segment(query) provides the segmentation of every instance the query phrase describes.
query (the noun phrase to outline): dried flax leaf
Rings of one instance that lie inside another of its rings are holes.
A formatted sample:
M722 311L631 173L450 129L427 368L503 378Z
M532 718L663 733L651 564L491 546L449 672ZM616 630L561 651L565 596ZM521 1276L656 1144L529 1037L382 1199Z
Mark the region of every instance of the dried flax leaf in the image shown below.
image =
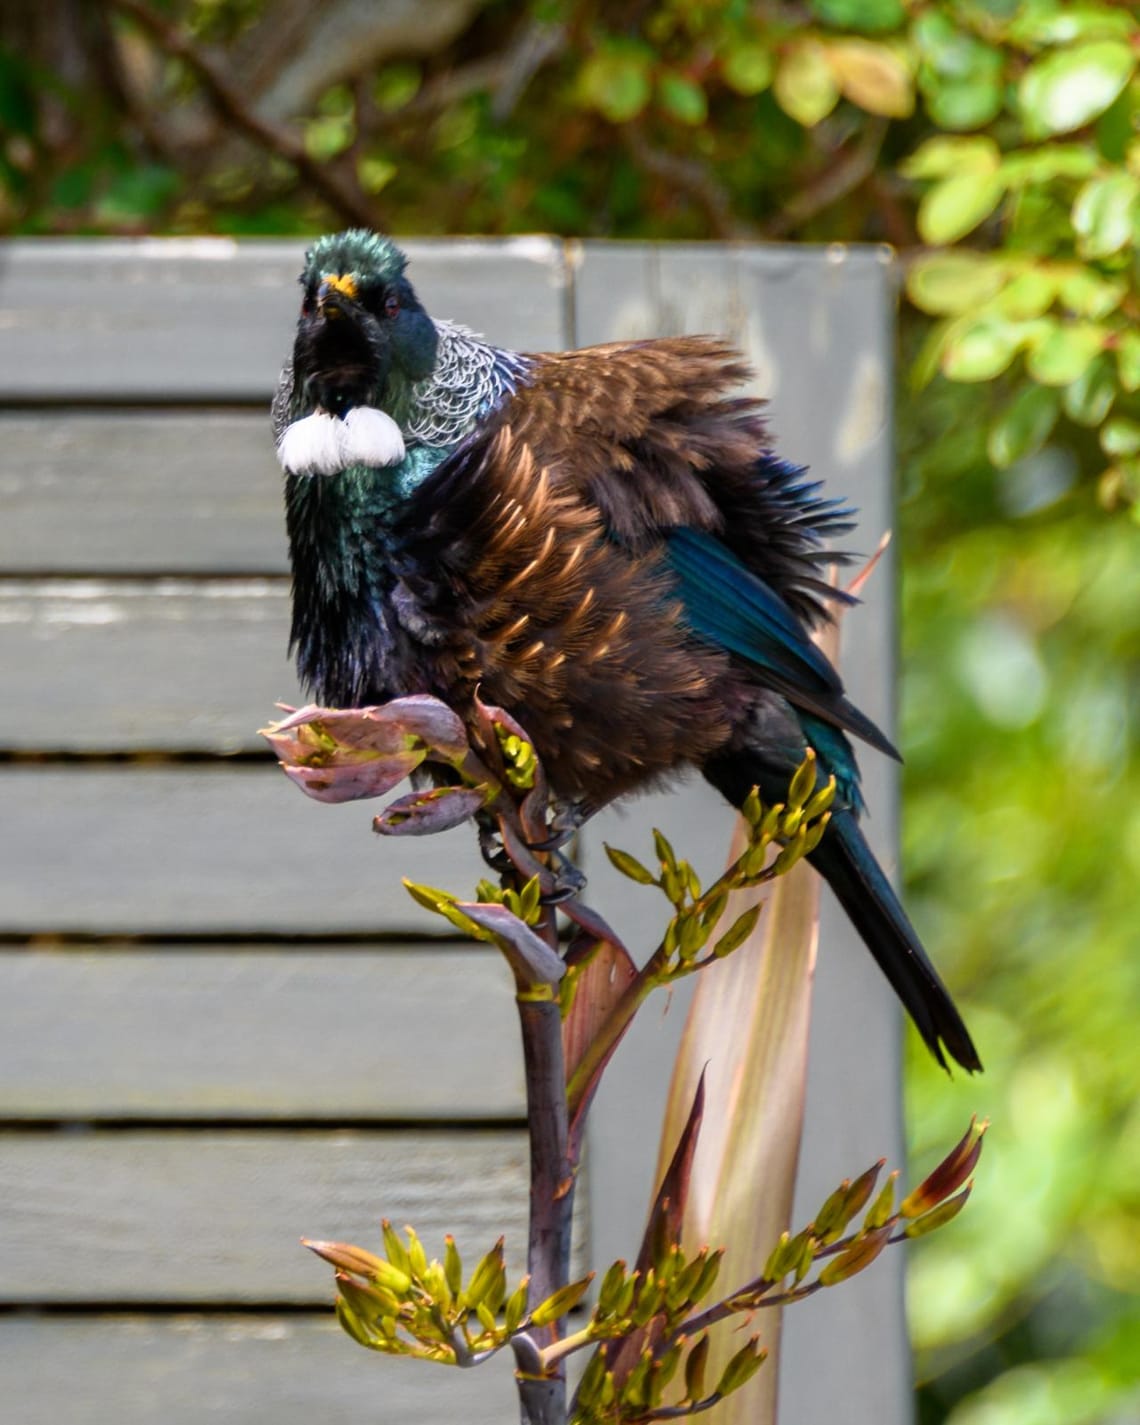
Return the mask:
M818 944L820 880L803 861L763 891L734 892L720 925L729 927L762 893L765 907L749 939L728 958L700 973L686 1024L667 1103L657 1170L660 1177L686 1120L701 1074L705 1075L706 1102L703 1125L691 1173L682 1242L689 1253L706 1244L727 1249L718 1281L728 1288L754 1277L791 1217L805 1102L812 985ZM777 1362L781 1312L761 1311L755 1323L770 1359L758 1375L703 1416L712 1425L774 1425L776 1418ZM730 1330L714 1331L708 1372L713 1379L740 1343ZM857 593L885 550L888 535L848 588ZM838 651L838 625L832 625L816 640L833 661ZM735 860L745 845L743 823L738 823L730 856Z
M705 1117L691 1175L683 1238L687 1253L705 1244L727 1248L719 1279L726 1288L753 1277L791 1218L805 1094L812 982L818 937L819 879L803 862L768 888L764 910L749 941L725 960L700 973L671 1087L662 1142L674 1144L703 1069L707 1064ZM764 1311L754 1324L771 1357L755 1378L705 1415L712 1425L771 1425L775 1418L780 1312ZM724 1329L713 1334L709 1378L715 1378L739 1342ZM729 925L758 894L754 891L732 895L724 922ZM744 845L738 830L733 855Z

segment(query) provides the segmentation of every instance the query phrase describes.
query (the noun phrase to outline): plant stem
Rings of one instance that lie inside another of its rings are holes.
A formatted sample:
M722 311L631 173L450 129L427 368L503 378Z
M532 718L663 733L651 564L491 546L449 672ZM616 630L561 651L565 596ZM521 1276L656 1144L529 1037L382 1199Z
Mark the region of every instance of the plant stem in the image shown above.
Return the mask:
M534 1306L568 1283L574 1177L568 1154L568 1123L561 1018L556 985L544 985L518 986L516 995L522 1035L530 1149L530 1215L528 1241L529 1300ZM564 1425L566 1417L566 1386L563 1366L556 1362L552 1371L539 1378L517 1375L522 1425ZM556 914L550 908L538 930L556 952L557 948ZM556 1340L555 1325L529 1331L538 1348Z
M599 1338L588 1326L567 1336L547 1347L542 1354L544 1364L550 1365L577 1351L597 1342Z
M639 1008L658 983L657 975L664 969L667 958L662 944L654 953L638 975L629 985L593 1038L577 1067L566 1092L572 1116L577 1116L582 1098L596 1081L597 1076L617 1047Z

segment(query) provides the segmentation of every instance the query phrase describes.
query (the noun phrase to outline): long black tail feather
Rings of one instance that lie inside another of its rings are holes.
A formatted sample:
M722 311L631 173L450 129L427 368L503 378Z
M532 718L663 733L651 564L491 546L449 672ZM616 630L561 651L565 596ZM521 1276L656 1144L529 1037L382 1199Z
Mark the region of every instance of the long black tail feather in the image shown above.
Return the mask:
M966 1026L868 844L853 813L837 809L819 846L809 859L830 886L854 926L867 945L938 1062L947 1068L942 1046L956 1062L971 1072L981 1070L981 1062Z

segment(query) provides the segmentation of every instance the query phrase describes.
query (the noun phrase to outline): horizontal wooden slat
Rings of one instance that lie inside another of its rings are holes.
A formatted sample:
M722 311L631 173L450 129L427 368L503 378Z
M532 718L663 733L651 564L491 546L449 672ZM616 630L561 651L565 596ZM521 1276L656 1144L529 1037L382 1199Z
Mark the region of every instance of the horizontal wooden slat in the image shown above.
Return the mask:
M402 875L468 895L485 872L470 825L426 838L379 839L371 832L371 819L381 802L326 806L303 796L268 759L263 766L65 766L11 765L0 768L0 802L4 815L5 851L0 861L0 932L25 934L300 933L384 932L440 934L445 924L413 903L399 882Z
M0 349L0 388L8 400L128 399L241 401L267 399L292 343L305 241L235 242L227 239L55 240L13 240L0 249L0 323L7 337ZM501 344L531 350L563 346L565 267L562 245L553 239L529 237L491 242L458 239L409 241L410 276L431 315L486 328L488 337Z
M522 1117L526 1107L511 978L497 953L475 946L454 949L394 948L379 951L171 949L45 952L15 951L0 954L0 1117L19 1119L239 1118L462 1119Z
M157 412L133 408L110 411L0 411L0 490L6 515L0 525L0 572L151 573L285 573L287 566L280 469L274 455L267 409L233 411Z
M330 1270L297 1245L300 1236L346 1240L375 1248L380 1242L379 1217L414 1226L432 1255L442 1254L444 1232L451 1232L472 1265L502 1232L507 1236L511 1275L520 1274L525 1260L527 1141L522 1131L363 1132L0 1132L0 1303L328 1303L334 1290Z
M21 750L86 751L160 750L229 752L265 749L256 727L283 715L274 706L281 700L297 706L304 702L287 649L290 619L288 586L284 580L140 581L54 580L40 582L0 581L0 666L22 670L0 705L0 748Z
M429 1425L502 1425L518 1416L509 1352L470 1372L372 1354L351 1343L327 1311L319 1316L176 1315L172 1316L0 1317L0 1400L9 1425L259 1425L347 1425L351 1422Z

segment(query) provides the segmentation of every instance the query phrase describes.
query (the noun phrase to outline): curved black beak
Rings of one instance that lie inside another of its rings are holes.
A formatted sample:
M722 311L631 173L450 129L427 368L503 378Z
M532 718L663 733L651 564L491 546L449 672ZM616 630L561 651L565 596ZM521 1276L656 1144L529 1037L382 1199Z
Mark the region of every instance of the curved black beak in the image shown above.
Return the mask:
M317 309L319 314L330 319L335 319L345 314L348 308L352 305L351 300L343 290L331 282L326 280L319 285L317 293Z

